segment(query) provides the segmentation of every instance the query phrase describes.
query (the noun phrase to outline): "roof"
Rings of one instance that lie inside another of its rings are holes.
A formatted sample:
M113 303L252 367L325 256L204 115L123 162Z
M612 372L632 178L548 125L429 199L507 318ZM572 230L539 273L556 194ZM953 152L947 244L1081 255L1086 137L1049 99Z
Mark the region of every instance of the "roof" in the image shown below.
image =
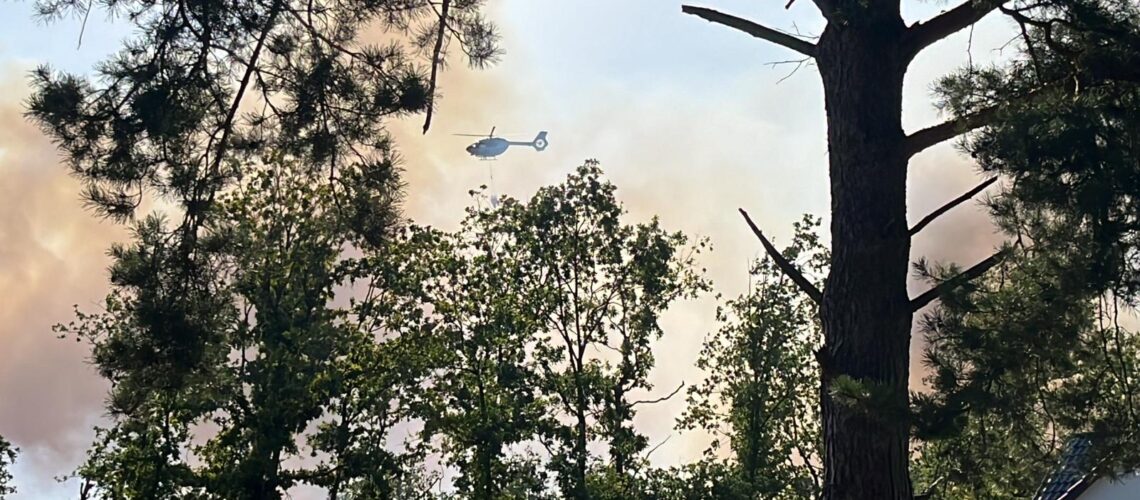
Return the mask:
M1033 500L1068 500L1077 498L1092 482L1095 477L1087 471L1087 464L1092 446L1092 439L1087 435L1079 435L1070 439L1060 459L1058 466L1045 480Z

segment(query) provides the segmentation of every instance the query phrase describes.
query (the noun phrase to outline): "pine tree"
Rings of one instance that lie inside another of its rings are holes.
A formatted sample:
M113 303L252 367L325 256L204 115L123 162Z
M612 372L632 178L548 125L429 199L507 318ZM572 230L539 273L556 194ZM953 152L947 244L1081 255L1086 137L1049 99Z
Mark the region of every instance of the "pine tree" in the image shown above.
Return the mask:
M946 298L941 307L924 318L923 331L928 343L924 356L931 392L915 394L916 434L918 441L917 482L933 495L942 498L1022 498L1031 496L1052 468L1068 439L1080 434L1093 438L1096 448L1091 466L1098 472L1111 474L1138 466L1134 437L1140 429L1135 398L1136 366L1140 359L1140 334L1123 330L1117 321L1118 305L1109 299L1074 290L1068 283L1072 270L1059 274L1053 260L1037 252L1015 253L991 276Z
M918 401L924 404L931 438L921 471L925 481L946 480L933 492L946 495L953 488L976 496L1026 494L1036 486L1022 476L1041 477L1068 437L1078 434L1093 438L1097 473L1111 474L1140 467L1136 441L1140 428L1133 396L1136 387L1137 335L1119 327L1120 311L1137 304L1136 209L1140 128L1137 100L1140 81L1135 69L1140 47L1140 12L1133 3L1074 2L1035 9L1000 7L1022 31L1023 56L1003 69L966 69L944 79L938 88L946 106L956 113L967 113L1031 88L1032 98L1013 102L1000 113L1000 119L967 139L962 146L977 160L982 170L1008 179L1006 191L988 203L995 220L1012 239L1015 259L1002 268L1002 274L957 297L924 324L933 341L926 360L936 368L931 382L941 387L941 395ZM1002 436L997 429L1014 423L1025 432ZM947 472L956 468L976 472L969 478ZM1015 459L1002 462L1002 448Z
M913 313L960 285L988 271L1006 255L1001 251L916 297L908 299L906 286L911 238L945 210L939 210L911 229L907 224L906 195L909 158L927 148L975 129L1000 129L1003 122L1028 107L1041 106L1117 82L1137 82L1135 6L1125 2L1090 0L1052 0L1045 2L967 0L931 19L907 26L900 15L900 0L813 0L827 24L815 42L707 8L684 5L681 11L796 51L818 66L823 86L827 119L831 204L831 268L822 290L803 278L795 266L787 263L755 227L755 232L780 267L819 307L825 343L819 353L823 386L820 402L824 424L825 498L911 499L908 451L910 421L907 417L910 335ZM967 28L995 11L1019 22L1026 32L1023 44L1030 63L1013 65L1009 71L980 72L980 78L969 78L946 104L954 117L943 123L906 134L901 125L903 76L916 55L934 43ZM1035 64L1054 59L1054 71L1027 78L1024 69ZM873 398L875 405L851 405L848 396L862 394ZM1032 170L1042 167L1035 162L1020 162L1021 169ZM1086 169L1090 166L1073 162L1068 168ZM1064 37L1073 37L1080 43L1070 44Z
M245 169L266 154L285 155L305 164L313 182L324 182L343 200L338 206L368 244L378 244L397 219L400 195L395 152L383 126L387 118L431 110L438 70L449 46L461 48L475 66L490 62L498 55L496 30L481 15L482 2L379 1L317 3L292 0L254 1L112 1L47 0L36 3L40 16L50 19L102 9L121 16L138 29L118 53L96 66L92 77L57 72L45 66L34 72L28 113L56 142L72 172L85 184L84 199L96 213L122 221L134 220L137 208L148 198L168 203L170 224L147 224L146 237L155 245L162 239L162 275L145 276L140 268L136 279L150 281L134 290L164 323L143 355L149 368L167 374L176 382L187 371L204 362L209 340L204 334L218 309L210 306L208 250L201 241L218 198L242 177ZM368 44L357 41L369 29L389 30L405 39L385 45ZM428 68L414 62L409 52L416 49L429 56ZM187 310L188 304L204 304L201 311ZM373 190L352 189L363 182Z
M86 462L77 473L87 482L84 490L115 498L164 498L201 495L273 499L296 483L326 487L332 495L383 496L417 482L407 455L388 449L385 436L408 412L407 383L413 386L424 368L398 338L377 345L370 329L376 318L329 305L334 291L348 278L339 254L350 246L373 253L399 224L399 160L383 126L387 118L426 112L425 133L430 122L439 70L450 50L461 49L474 67L494 61L498 53L496 29L481 16L482 2L381 1L326 3L276 1L48 1L36 3L41 16L48 19L105 9L138 28L120 51L97 66L92 77L57 72L46 66L34 72L28 113L57 143L73 173L85 184L84 198L97 213L132 225L133 241L112 248L112 291L101 314L79 314L78 321L60 331L91 342L95 366L113 384L108 404L112 425L100 430ZM366 29L395 34L387 46L359 42ZM166 203L167 209L147 216L135 213L146 199ZM310 464L285 464L303 445L311 448ZM417 51L428 64L414 61Z

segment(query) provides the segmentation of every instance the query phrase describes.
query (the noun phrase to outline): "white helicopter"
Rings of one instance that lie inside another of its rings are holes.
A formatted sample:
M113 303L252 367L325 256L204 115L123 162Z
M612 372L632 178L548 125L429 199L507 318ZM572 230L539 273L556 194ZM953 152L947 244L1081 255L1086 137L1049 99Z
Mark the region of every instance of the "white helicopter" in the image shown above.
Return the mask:
M453 134L457 136L480 137L486 137L468 146L465 150L471 155L484 160L491 159L502 154L511 146L531 146L537 151L542 151L547 147L548 143L546 137L548 132L544 131L539 132L535 138L531 141L511 141L493 136L495 128L493 126L490 133L486 136L471 134Z

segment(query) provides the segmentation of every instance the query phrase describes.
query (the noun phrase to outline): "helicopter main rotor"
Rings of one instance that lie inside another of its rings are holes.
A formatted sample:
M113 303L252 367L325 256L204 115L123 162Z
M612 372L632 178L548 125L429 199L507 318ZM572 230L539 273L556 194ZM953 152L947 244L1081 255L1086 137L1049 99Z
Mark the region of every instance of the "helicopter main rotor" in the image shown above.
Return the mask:
M477 137L482 137L491 138L495 137L493 135L496 127L493 126L490 133L488 135L472 134L452 134L456 136Z

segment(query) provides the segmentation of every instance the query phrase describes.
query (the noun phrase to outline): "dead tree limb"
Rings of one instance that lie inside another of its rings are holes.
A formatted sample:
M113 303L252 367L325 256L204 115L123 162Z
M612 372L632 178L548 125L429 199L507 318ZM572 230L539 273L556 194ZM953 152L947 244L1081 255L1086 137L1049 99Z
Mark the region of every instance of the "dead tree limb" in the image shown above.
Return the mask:
M912 57L923 49L951 35L976 23L988 14L999 8L1002 2L998 0L966 0L962 4L927 21L913 25L908 30L903 42L903 50Z
M922 219L907 232L912 237L937 218L944 214L958 205L970 199L974 196L994 183L999 178L992 177L958 197L945 204Z
M822 303L822 292L816 287L789 261L785 258L780 253L763 234L761 230L754 223L746 211L742 209L738 209L753 232L761 242L766 251L775 262L778 268L787 276L805 293L817 304Z
M755 37L780 45L810 57L816 57L816 45L786 33L766 27L751 21L711 9L687 5L682 5L683 13L697 16L710 22L723 25L743 32Z

